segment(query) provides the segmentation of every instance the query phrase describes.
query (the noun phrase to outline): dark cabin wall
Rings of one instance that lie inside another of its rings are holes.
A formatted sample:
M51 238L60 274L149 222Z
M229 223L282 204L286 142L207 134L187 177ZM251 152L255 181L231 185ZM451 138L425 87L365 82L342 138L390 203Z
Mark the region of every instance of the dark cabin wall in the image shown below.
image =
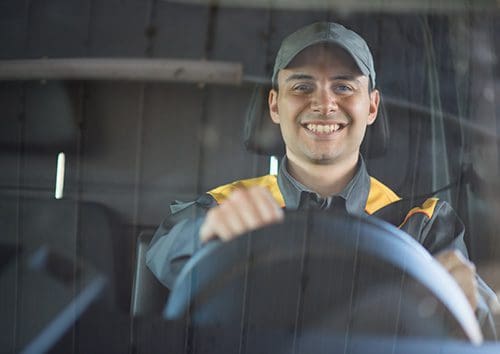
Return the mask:
M250 91L249 87L203 87L181 83L161 84L105 82L66 83L56 82L34 83L1 83L5 119L2 130L8 150L2 154L2 163L10 173L2 175L2 186L32 187L47 196L53 188L56 151L69 151L66 195L103 203L115 211L130 224L157 225L165 214L172 199L191 199L203 191L230 180L265 172L265 159L246 153L241 142L243 118ZM233 10L222 10L212 15L213 19L209 25L209 7L187 6L152 1L78 2L46 1L18 5L13 1L2 14L17 13L17 20L7 19L1 23L11 37L1 51L1 58L118 57L160 57L243 61L247 74L262 75L265 70L265 57L258 55L266 45L262 38L267 26L265 11L256 11L246 14ZM35 135L44 136L66 119L69 123L71 135L57 143L46 137L37 145L29 135L32 128ZM53 107L67 106L64 118L54 117ZM239 22L245 42L235 33L234 21ZM225 161L231 157L230 169ZM40 155L40 149L50 150ZM17 43L24 43L22 50Z
M127 313L130 299L135 240L141 230L155 228L168 213L169 204L173 199L190 200L203 191L234 179L264 173L266 159L247 153L242 144L243 118L250 92L250 87L231 88L177 83L163 84L115 82L1 82L0 87L1 123L0 182L2 193L2 218L2 241L39 244L46 240L43 235L33 235L30 227L35 221L25 216L32 197L53 202L57 153L62 150L67 154L65 198L71 201L75 211L79 202L96 202L108 209L116 218L112 239L114 271L118 307ZM220 11L209 26L209 8L204 6L184 6L157 1L69 2L62 1L12 2L0 4L1 59L85 57L157 57L232 60L224 56L228 47L234 47L233 32L224 29L234 21L234 11ZM255 46L239 45L238 51L243 54L250 73L259 74L265 70L265 60L254 60L263 43L260 32L267 24L258 12L246 17L247 26L241 27L247 38L255 38ZM59 245L58 238L71 240L71 246L66 250L81 256L87 247L101 248L105 244L82 239L82 223L93 223L80 216L61 222L72 227L42 231L57 234L49 239Z

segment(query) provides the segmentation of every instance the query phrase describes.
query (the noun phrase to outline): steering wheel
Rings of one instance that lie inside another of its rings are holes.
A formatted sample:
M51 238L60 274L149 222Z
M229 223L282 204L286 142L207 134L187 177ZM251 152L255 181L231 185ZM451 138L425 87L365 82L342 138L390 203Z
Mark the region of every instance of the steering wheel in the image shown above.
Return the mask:
M474 314L465 297L453 279L421 245L405 233L387 223L372 217L357 217L318 211L287 211L283 223L271 225L225 243L212 241L194 255L183 269L170 295L164 314L167 319L175 320L184 319L199 343L214 344L214 333L224 333L225 342L219 349L237 352L241 345L264 345L263 337L279 346L298 345L297 339L304 333L325 333L346 338L352 335L393 337L422 337L467 339L475 343L481 342L481 333Z

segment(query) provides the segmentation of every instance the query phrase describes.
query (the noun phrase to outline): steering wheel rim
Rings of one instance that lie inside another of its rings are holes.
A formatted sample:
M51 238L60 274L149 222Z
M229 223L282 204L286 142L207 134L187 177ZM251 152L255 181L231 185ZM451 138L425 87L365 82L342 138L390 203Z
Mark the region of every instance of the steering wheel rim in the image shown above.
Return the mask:
M483 339L475 316L464 295L450 275L444 270L422 246L407 234L387 223L372 217L358 217L318 211L287 211L283 223L271 225L239 237L229 242L211 242L194 255L183 269L176 282L164 311L164 316L168 319L178 319L188 315L196 319L192 322L200 325L210 323L211 319L203 315L196 318L196 310L209 303L208 299L217 295L218 289L223 289L236 279L243 279L243 288L248 286L248 271L253 272L256 264L266 265L266 273L272 273L272 268L279 268L279 264L300 255L299 270L307 267L308 257L345 257L349 260L358 257L357 263L365 257L378 260L396 271L400 271L432 293L437 303L446 309L447 315L455 321L460 333L458 337L469 339L472 343L480 343ZM302 285L307 277L301 273L296 275ZM219 323L226 320L219 317L214 321ZM332 247L323 246L330 243Z

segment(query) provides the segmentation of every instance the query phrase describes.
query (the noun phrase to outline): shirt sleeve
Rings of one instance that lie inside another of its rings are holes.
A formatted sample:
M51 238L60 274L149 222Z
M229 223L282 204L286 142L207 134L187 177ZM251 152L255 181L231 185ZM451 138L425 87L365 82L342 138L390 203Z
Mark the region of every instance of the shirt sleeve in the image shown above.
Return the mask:
M201 248L201 244L199 240L199 231L204 219L207 210L217 204L210 195L205 195L194 201L185 203L181 202L176 202L171 205L170 210L170 216L164 220L155 233L146 254L146 264L160 282L167 287L171 289L182 268L196 251Z

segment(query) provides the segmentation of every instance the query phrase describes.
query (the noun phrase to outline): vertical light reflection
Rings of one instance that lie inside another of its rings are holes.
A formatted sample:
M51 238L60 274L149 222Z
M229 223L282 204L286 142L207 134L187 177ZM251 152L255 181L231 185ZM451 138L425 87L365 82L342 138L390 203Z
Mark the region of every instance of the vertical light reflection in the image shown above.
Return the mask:
M62 199L63 197L64 184L65 168L65 156L64 152L60 152L58 155L57 160L56 178L55 191L55 199Z
M269 174L273 175L277 175L278 171L278 160L275 156L271 156L269 162Z

